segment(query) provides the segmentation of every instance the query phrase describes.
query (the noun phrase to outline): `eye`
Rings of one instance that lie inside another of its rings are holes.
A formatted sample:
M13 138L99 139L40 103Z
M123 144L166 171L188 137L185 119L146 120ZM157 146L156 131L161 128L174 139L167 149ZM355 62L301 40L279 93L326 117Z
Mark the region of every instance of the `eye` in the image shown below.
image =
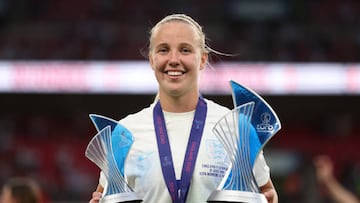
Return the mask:
M160 48L158 51L158 52L163 53L167 52L168 50L168 48L162 47L164 48Z
M156 50L157 53L167 53L169 50L170 49L166 46L159 46Z
M192 52L192 49L191 49L187 47L182 47L180 51L183 53L187 54Z

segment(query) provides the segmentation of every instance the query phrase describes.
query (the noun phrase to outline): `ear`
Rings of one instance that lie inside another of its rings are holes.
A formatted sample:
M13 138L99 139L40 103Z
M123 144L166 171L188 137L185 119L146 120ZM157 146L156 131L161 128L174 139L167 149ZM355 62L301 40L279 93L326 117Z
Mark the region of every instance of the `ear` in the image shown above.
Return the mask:
M200 70L203 70L206 66L208 59L208 53L203 53L201 57L200 66Z
M149 52L148 57L151 68L154 70L153 63L154 63L151 52Z

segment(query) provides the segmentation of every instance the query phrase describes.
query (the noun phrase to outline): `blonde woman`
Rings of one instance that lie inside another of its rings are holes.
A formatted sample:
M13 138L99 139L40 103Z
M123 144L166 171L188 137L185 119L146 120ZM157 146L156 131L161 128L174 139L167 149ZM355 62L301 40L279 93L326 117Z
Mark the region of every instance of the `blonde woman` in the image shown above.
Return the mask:
M181 14L174 14L165 17L153 27L150 33L148 58L158 83L158 96L154 103L139 112L123 118L119 122L132 132L135 139L125 163L125 173L128 183L145 203L168 203L172 202L205 203L211 192L217 188L229 164L225 151L211 130L215 124L229 109L202 97L199 91L199 81L201 73L207 65L209 53L213 51L205 44L205 36L200 25L189 16ZM274 203L278 201L277 194L270 178L269 169L261 153L253 169L257 182L268 201ZM90 202L99 202L106 181L101 174L99 185Z

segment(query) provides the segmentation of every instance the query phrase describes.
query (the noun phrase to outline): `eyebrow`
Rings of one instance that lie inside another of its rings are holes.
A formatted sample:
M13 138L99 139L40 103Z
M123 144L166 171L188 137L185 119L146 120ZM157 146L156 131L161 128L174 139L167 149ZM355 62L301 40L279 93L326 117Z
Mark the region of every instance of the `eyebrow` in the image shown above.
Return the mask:
M193 48L195 47L191 44L193 43L183 42L179 44L180 48L181 46L185 46ZM169 43L165 42L163 42L158 44L154 47L156 48L165 46L169 46Z

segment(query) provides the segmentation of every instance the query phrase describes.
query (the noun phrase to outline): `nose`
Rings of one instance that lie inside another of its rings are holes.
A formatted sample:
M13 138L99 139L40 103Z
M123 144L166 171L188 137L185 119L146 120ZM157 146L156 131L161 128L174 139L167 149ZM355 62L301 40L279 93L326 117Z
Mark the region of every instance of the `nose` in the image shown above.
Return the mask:
M175 67L179 65L180 63L179 52L175 51L173 51L170 53L169 64L170 66Z

